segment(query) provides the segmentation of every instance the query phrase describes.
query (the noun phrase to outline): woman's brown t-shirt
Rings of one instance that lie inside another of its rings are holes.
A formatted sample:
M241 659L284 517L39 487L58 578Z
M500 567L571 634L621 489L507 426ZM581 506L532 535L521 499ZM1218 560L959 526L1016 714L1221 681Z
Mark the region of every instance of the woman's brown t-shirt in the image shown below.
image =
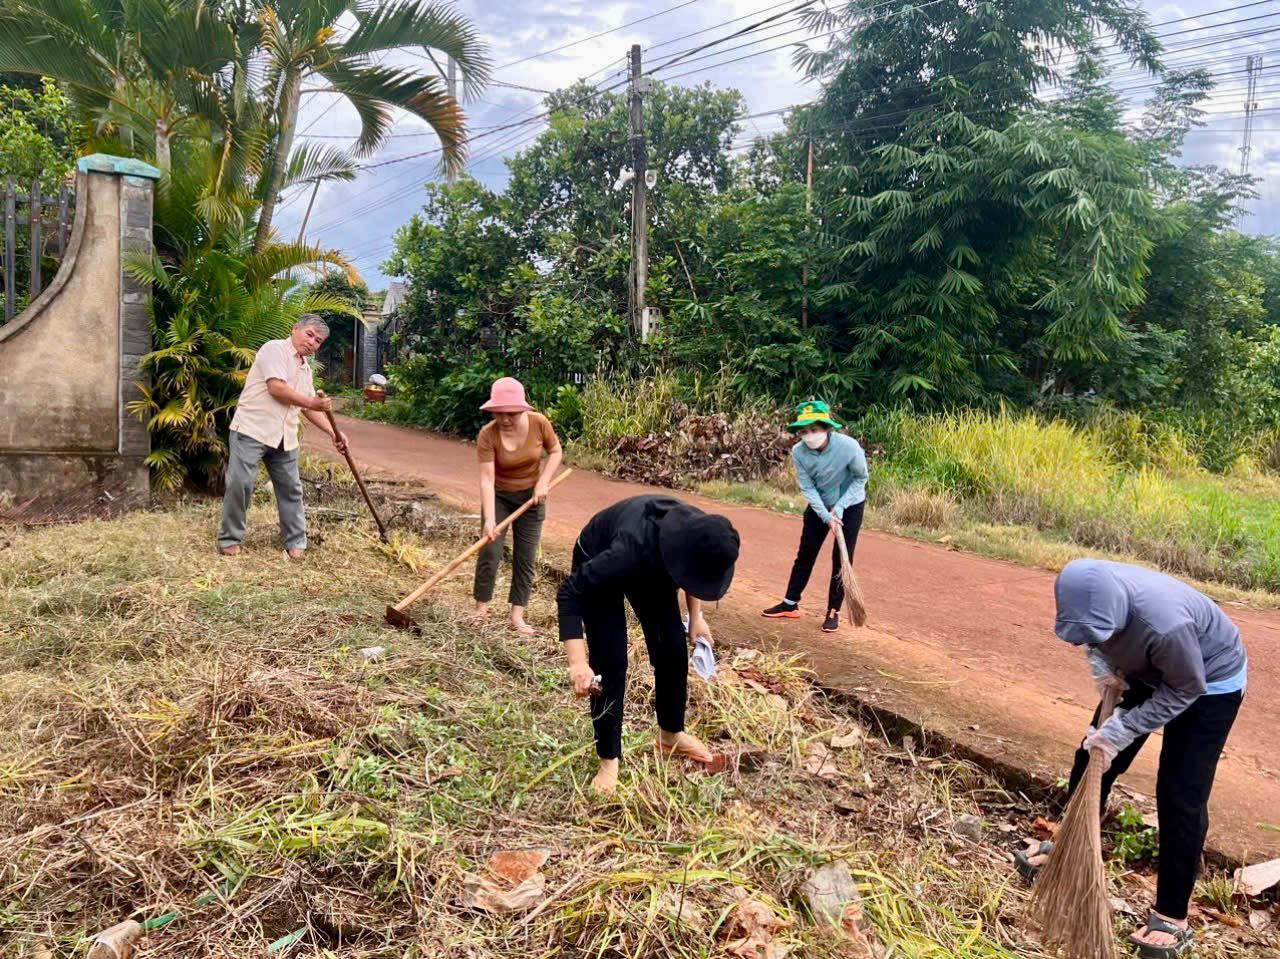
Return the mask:
M536 485L544 453L550 455L560 450L561 445L550 421L540 413L528 412L528 432L525 441L518 449L511 451L504 448L495 421L482 428L477 439L477 454L479 463L495 462L495 488L509 493L531 489Z

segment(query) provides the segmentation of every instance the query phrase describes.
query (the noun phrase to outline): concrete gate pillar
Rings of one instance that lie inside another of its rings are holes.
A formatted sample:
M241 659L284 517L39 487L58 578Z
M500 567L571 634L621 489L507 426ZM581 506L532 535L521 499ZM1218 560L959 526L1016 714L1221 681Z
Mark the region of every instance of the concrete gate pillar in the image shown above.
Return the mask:
M65 257L50 285L28 308L0 329L0 513L35 518L114 512L148 502L150 437L144 423L127 413L127 404L139 397L140 361L151 348L149 324L149 289L125 274L122 261L127 253L151 254L153 187L161 171L141 161L96 154L77 162L75 223Z

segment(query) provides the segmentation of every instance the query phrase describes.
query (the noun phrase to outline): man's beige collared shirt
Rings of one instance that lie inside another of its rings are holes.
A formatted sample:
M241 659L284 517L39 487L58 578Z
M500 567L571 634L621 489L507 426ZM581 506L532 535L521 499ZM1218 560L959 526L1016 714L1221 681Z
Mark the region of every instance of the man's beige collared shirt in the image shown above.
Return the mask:
M230 428L267 446L291 451L299 447L300 407L279 402L268 393L267 384L268 379L279 379L304 396L312 398L315 394L312 370L306 358L298 353L289 338L269 341L260 348L248 373Z

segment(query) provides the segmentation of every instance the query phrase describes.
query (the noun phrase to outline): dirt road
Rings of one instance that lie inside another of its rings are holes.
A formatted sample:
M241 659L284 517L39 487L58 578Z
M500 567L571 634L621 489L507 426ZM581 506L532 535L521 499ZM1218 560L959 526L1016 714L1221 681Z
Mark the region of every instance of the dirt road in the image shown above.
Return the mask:
M1053 574L881 534L863 533L855 563L869 608L869 626L828 635L819 630L825 558L809 588L809 615L798 621L765 621L757 611L780 598L798 541L799 519L763 510L687 498L730 517L742 536L742 553L732 591L711 617L713 628L729 641L779 647L804 654L825 685L852 691L858 698L890 709L981 754L1052 781L1066 769L1096 701L1080 654L1053 637ZM1211 846L1225 856L1254 860L1280 855L1280 629L1280 613L1227 608L1243 633L1251 657L1248 694L1219 769L1212 805ZM476 510L476 475L474 446L409 429L343 418L357 462L375 471L423 480L449 502ZM566 559L581 526L598 510L626 496L661 491L579 471L551 497L545 535L545 549ZM1152 796L1158 739L1153 740L1124 782ZM337 458L327 440L311 432L307 447Z

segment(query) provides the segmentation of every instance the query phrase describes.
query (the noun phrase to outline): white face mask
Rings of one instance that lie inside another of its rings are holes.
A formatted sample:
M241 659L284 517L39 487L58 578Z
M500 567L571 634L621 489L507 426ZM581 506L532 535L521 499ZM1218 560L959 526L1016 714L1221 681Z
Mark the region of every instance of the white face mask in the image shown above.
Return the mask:
M823 447L826 443L829 435L824 432L811 432L803 435L801 439L807 447L813 450L817 450Z

